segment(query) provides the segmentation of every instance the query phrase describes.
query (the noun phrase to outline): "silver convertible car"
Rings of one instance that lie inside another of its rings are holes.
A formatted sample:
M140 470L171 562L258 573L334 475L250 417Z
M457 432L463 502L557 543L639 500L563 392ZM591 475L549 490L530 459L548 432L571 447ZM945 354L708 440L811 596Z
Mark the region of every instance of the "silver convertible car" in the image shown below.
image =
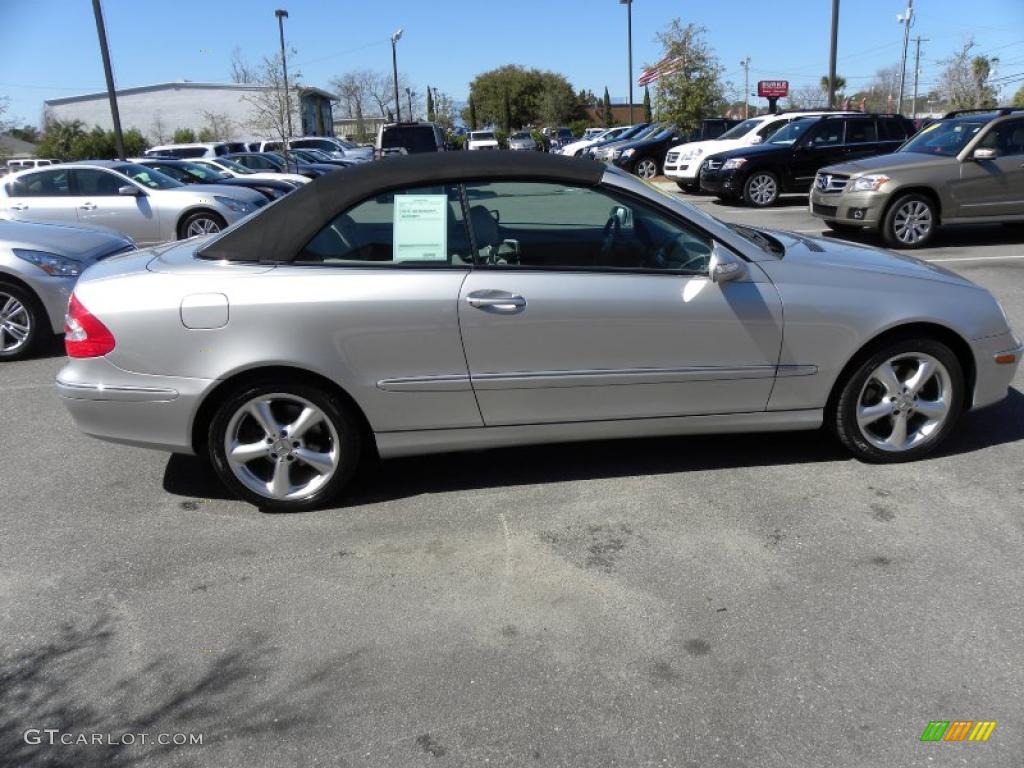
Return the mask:
M856 457L885 463L920 458L947 438L962 412L1004 399L1023 349L990 293L945 269L873 248L724 223L601 163L536 153L439 153L359 165L322 177L212 238L184 242L102 261L82 274L70 302L65 331L69 363L58 373L57 390L79 427L90 435L131 445L205 455L232 492L269 510L301 510L327 504L345 488L364 455L396 456L547 442L654 435L812 429L827 425Z

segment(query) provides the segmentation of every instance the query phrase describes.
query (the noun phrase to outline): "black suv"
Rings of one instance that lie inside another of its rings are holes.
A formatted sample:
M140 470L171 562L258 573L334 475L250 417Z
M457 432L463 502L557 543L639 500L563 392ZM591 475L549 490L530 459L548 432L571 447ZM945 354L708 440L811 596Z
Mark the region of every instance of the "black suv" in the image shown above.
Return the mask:
M439 125L429 122L405 122L386 124L379 127L375 145L375 156L379 158L384 156L440 152L448 148L444 133Z
M780 194L787 192L808 192L818 170L825 166L893 152L914 132L914 125L910 120L898 115L837 115L797 118L772 135L765 143L740 148L709 156L703 162L700 173L700 188L725 200L741 199L754 207L766 207L776 203Z
M645 137L617 143L612 153L610 159L615 165L645 179L651 179L660 173L668 150L683 141L683 135L675 126L667 125L659 131Z

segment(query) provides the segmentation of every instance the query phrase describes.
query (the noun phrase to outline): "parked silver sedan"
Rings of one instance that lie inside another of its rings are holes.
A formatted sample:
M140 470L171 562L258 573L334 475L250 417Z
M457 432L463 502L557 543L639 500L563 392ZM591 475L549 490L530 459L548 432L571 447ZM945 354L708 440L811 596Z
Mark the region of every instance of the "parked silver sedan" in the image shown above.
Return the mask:
M93 263L117 254L136 250L131 239L108 230L75 226L16 222L0 220L0 363L21 358L31 353L38 344L62 331L65 312L71 292L80 273Z
M326 504L343 490L366 453L394 456L547 442L676 434L814 429L825 423L857 458L885 463L920 458L946 440L962 412L1004 399L1023 349L990 293L945 269L878 249L724 223L614 168L540 153L439 153L358 166L320 178L217 237L154 249L87 269L70 302L66 346L71 360L58 375L57 389L81 430L106 440L207 456L228 488L267 510L300 510Z
M12 220L105 226L127 235L140 244L151 244L217 232L253 212L267 202L259 192L245 189L230 189L215 185L185 185L155 170L127 162L99 160L75 163L65 163L51 168L19 172L8 177L0 185L0 217Z

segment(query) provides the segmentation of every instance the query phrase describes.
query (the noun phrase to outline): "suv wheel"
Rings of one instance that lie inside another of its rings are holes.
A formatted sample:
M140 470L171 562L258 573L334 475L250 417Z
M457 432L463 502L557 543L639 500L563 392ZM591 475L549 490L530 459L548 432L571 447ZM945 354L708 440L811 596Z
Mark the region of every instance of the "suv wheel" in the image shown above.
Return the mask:
M0 282L0 362L19 359L29 354L41 337L44 324L48 326L43 308L34 296L17 285Z
M645 157L637 161L635 168L636 175L644 179L651 179L658 175L658 162L653 158L649 157Z
M943 344L927 338L909 338L886 345L868 357L844 382L833 416L833 426L841 442L857 457L865 461L891 463L917 459L936 448L949 434L962 410L965 393L963 372L958 360L951 350Z
M757 207L767 207L773 205L777 202L779 194L779 182L775 174L767 171L759 171L750 176L744 186L743 197L748 204Z
M896 200L890 207L883 221L882 228L883 239L888 245L898 248L915 248L924 247L932 238L938 222L934 204L929 198L919 194L908 194Z

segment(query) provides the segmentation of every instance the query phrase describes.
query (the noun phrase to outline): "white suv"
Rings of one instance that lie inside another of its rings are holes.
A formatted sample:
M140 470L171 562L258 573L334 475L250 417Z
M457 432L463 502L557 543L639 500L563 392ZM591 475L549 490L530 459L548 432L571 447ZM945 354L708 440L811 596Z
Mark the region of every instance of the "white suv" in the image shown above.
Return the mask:
M696 192L699 188L699 172L703 159L708 156L729 150L761 143L766 140L780 128L796 118L826 114L839 113L833 110L797 111L762 115L745 120L724 133L716 139L690 142L670 148L666 155L663 172L666 177L675 180L680 189L689 192Z

